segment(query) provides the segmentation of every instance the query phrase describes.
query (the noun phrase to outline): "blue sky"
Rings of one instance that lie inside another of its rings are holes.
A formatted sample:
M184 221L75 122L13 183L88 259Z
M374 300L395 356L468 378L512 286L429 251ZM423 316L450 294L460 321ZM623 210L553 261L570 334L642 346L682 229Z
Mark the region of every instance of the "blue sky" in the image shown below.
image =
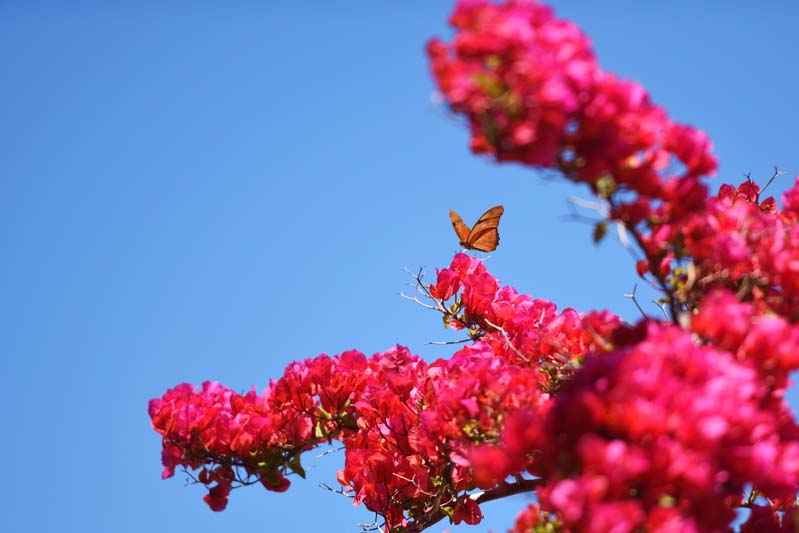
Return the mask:
M589 226L568 219L567 197L587 192L517 166L500 167L468 154L466 129L430 100L433 87L422 48L431 35L449 36L446 20L453 4L443 1L357 2L123 3L7 2L0 3L0 165L2 375L7 376L0 452L5 459L0 530L49 532L234 531L359 531L357 524L373 520L371 513L317 487L319 480L332 483L342 455L307 459L311 480L298 480L287 494L272 494L255 487L236 491L226 512L212 514L201 501L201 487L184 487L183 476L160 480L159 437L150 429L146 401L182 381L218 380L238 390L265 386L291 360L356 348L370 354L400 342L430 360L452 352L424 342L458 338L442 328L440 318L396 296L409 280L402 269L445 267L458 245L447 215L455 207L470 224L490 205L505 204L501 247L487 260L490 271L522 291L582 310L606 307L628 318L637 318L631 302L623 297L636 281L631 259L615 242L592 246ZM721 162L719 182L740 180L745 173L764 183L775 164L789 173L773 189L779 193L799 171L796 132L797 47L794 34L799 8L792 2L672 2L659 8L648 2L555 1L556 12L579 23L592 38L604 67L642 82L673 117L709 131ZM525 501L519 497L487 506L488 519L473 531L504 531Z

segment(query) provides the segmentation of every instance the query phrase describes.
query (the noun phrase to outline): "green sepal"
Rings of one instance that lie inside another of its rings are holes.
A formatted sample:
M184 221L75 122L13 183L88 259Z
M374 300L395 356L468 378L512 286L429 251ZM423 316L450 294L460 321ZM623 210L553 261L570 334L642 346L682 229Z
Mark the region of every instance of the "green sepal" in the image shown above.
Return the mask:
M274 469L270 469L261 473L261 477L266 480L269 485L276 486L280 485L281 477L280 472Z
M658 501L658 504L662 507L670 508L675 506L676 502L674 497L666 494L661 496Z
M599 244L607 234L608 225L608 221L601 221L596 224L594 228L593 236L593 240L595 244Z
M610 175L606 175L599 178L596 183L596 187L597 195L603 198L609 198L616 189L616 184L614 179Z

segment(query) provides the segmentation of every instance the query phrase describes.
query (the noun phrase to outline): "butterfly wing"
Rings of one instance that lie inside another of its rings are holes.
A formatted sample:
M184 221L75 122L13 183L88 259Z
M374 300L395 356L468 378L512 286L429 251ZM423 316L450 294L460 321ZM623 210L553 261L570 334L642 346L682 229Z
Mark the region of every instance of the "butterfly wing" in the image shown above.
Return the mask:
M504 212L504 208L501 204L487 210L478 220L472 228L465 243L465 247L471 249L486 252L490 252L495 250L499 243L498 225L501 217Z
M462 246L466 246L470 236L470 230L468 226L464 223L458 213L453 210L450 210L450 216L451 222L456 233Z

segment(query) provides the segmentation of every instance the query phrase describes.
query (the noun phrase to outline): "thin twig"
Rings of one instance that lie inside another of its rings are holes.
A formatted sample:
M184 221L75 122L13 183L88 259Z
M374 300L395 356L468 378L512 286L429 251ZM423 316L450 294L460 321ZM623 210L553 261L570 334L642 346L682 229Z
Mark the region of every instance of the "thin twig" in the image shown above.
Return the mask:
M326 456L333 453L341 451L346 449L343 445L342 447L336 448L332 448L320 454L315 456L316 459L318 459Z
M642 258L632 246L628 233L628 229L624 222L619 220L614 220L610 215L610 210L611 204L607 201L595 201L587 200L577 197L570 197L567 204L571 212L568 218L572 220L594 224L604 222L612 224L616 227L617 239L624 249L637 261ZM576 206L594 211L600 215L599 219L592 218L581 214L575 210L573 206Z
M415 295L410 297L401 293L401 296L406 299L413 301L426 308L440 311L446 315L450 313L443 304L441 300L433 297L423 281L424 270L420 268L418 273L412 273L406 266L403 270L416 280ZM432 306L423 302L418 298L418 294L419 294L436 303Z
M414 479L410 479L399 474L395 472L393 474L394 476L407 482L414 486L417 490L426 496L431 497L437 496L435 494L431 493L424 490L419 486L418 482Z
M383 533L384 531L378 523L377 521L374 521L370 523L358 523L357 526L361 528L363 532L364 531L377 531Z
M323 482L319 482L319 487L327 490L334 493L347 497L348 499L352 499L354 496L346 492L345 488L336 489Z
M438 311L438 307L427 304L419 300L417 296L409 296L400 291L399 295L400 297L414 302L423 307L431 310Z
M652 268L650 272L656 281L660 289L668 298L669 305L668 307L671 317L666 316L666 320L675 321L678 314L678 305L673 294L673 290L669 285L668 281L664 277L656 268ZM639 249L644 253L646 258L650 265L656 265L655 257L649 255L645 246L642 238L635 228L625 224L628 230L633 237Z
M667 312L667 308L665 304L656 300L652 300L652 303L656 305L661 311L663 313L664 317L666 320L670 320L670 319ZM679 317L675 317L675 320L678 320Z
M628 294L624 294L624 297L631 299L645 320L649 318L639 303L636 297L637 283L635 283L632 293Z
M465 343L470 342L474 339L468 338L464 339L452 341L430 341L423 343L426 345L452 345Z
M770 186L775 179L781 176L786 174L786 172L784 171L779 170L777 166L775 164L774 168L774 172L773 174L765 185L761 188L760 193L761 194Z
M485 322L490 326L501 332L509 346L525 363L529 363L530 359L522 354L513 344L507 332L503 328L499 326L494 324L488 320L484 319Z

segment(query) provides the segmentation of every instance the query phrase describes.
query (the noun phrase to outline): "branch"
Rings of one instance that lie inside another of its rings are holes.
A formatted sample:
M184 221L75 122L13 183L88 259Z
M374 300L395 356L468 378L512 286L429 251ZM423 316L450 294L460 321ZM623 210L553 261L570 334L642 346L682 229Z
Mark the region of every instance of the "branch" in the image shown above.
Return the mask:
M539 488L544 483L542 479L529 479L517 478L516 482L512 483L505 482L493 489L472 494L468 497L479 504L527 492L533 492ZM409 533L420 533L449 515L440 510L438 510L423 520L417 520L409 523L406 530Z

